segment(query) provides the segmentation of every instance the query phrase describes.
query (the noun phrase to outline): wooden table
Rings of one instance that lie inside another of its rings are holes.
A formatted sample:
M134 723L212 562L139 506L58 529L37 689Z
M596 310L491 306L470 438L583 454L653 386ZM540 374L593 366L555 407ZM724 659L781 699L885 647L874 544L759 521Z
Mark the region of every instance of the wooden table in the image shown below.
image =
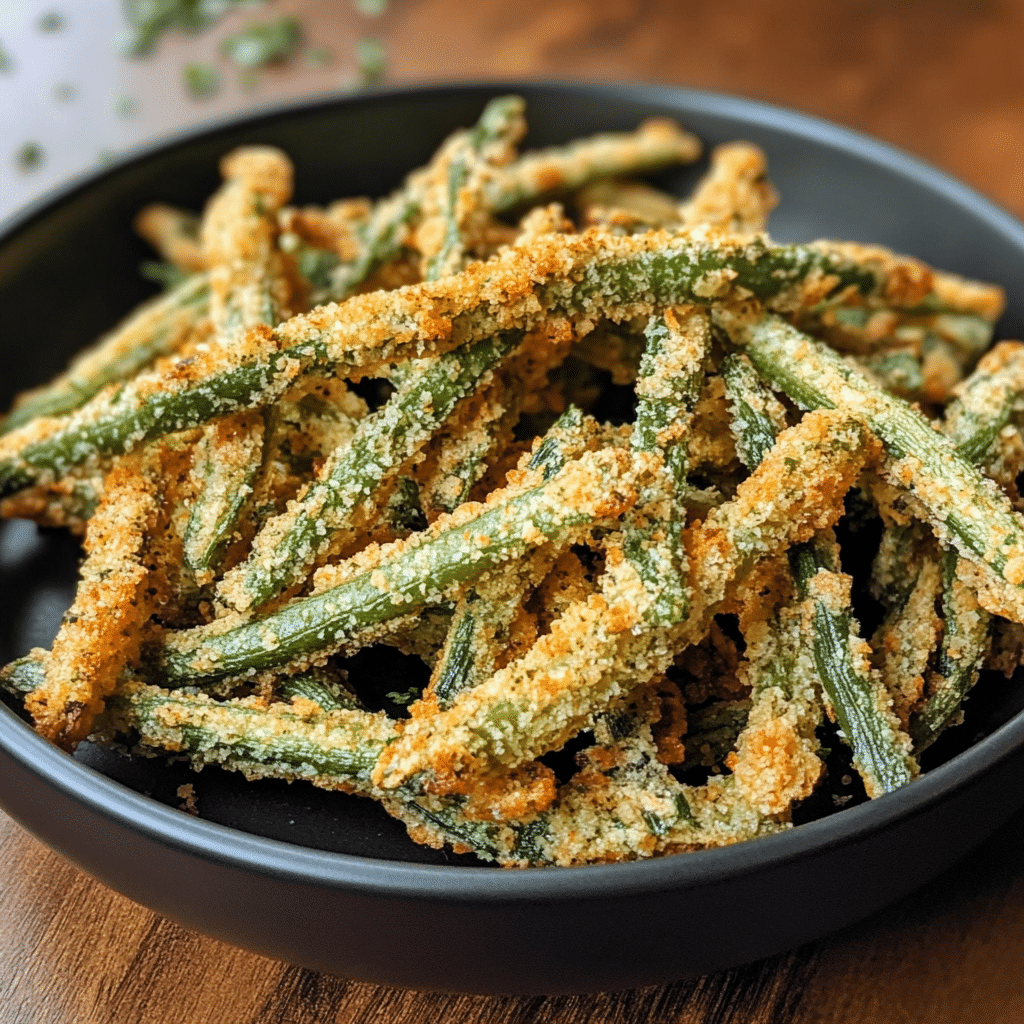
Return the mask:
M694 981L625 993L543 999L466 997L393 991L283 966L191 933L117 896L51 854L0 813L0 1024L347 1024L353 1022L485 1021L582 1023L681 1022L840 1022L1017 1024L1024 1019L1024 814L1017 817L969 858L925 889L860 925L772 960ZM885 138L959 175L1019 215L1024 215L1024 5L1011 1L906 0L898 5L871 0L779 5L743 0L729 4L684 5L672 0L474 0L395 0L382 20L367 23L342 2L281 2L276 7L302 15L311 40L332 40L339 56L333 69L292 68L272 73L258 98L325 90L347 72L348 48L361 33L370 31L389 45L391 80L524 76L647 79L749 95L816 113ZM145 69L126 72L145 97L140 121L124 137L134 142L172 124L239 107L249 100L232 88L197 112L167 88L167 78L192 52L213 51L211 39L170 40ZM60 4L71 16L97 17L90 2ZM7 119L3 132L9 151L20 123ZM80 74L90 75L88 53L80 60Z

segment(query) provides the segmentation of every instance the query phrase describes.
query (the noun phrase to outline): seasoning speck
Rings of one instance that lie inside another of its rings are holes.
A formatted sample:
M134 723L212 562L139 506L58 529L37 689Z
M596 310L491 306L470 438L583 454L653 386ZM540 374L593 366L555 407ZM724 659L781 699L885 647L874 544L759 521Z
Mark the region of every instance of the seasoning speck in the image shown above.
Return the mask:
M311 65L317 68L325 68L333 62L334 58L334 53L329 47L316 47L309 52L308 56L308 60Z
M356 61L360 79L362 85L367 86L378 84L383 80L386 66L386 52L382 43L375 39L369 38L364 38L357 41L355 48Z
M76 87L69 83L56 83L53 88L53 97L56 101L61 103L74 101L78 95L78 91Z
M44 154L41 146L32 140L23 144L15 155L15 162L20 172L27 173L36 170L42 163Z
M49 11L42 14L38 19L36 24L39 31L43 33L54 34L63 31L67 23L65 16L61 12L55 11Z
M125 119L129 119L136 116L140 107L139 101L132 97L124 96L118 98L115 104L114 109L117 116Z
M222 43L222 53L237 66L250 69L262 67L286 59L292 55L300 44L302 35L298 19L291 17L283 17L270 22L251 25L239 32L226 38Z
M220 76L217 70L209 65L197 63L187 63L183 69L183 80L186 91L192 99L205 99L215 94L220 89Z
M386 12L388 5L387 0L353 0L353 7L363 16L369 18L379 17Z

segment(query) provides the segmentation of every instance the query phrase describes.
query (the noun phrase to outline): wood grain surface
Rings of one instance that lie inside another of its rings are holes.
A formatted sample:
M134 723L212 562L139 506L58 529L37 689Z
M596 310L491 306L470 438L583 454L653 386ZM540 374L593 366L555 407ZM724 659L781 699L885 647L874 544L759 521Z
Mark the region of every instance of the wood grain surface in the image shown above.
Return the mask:
M900 1024L1020 1023L1024 1015L1024 814L1017 817L970 857L923 890L861 924L772 960L660 988L552 999L491 998L405 992L358 984L269 961L184 930L102 887L42 847L0 812L0 1024L327 1024L506 1021L569 1024L824 1022ZM668 0L473 0L396 0L372 30L388 46L392 81L510 76L650 80L726 91L797 107L879 136L951 170L1016 213L1024 214L1024 3L958 0L768 4L753 0L699 5ZM279 9L299 12L312 35L349 43L366 29L347 2L279 2ZM306 86L300 72L291 92Z

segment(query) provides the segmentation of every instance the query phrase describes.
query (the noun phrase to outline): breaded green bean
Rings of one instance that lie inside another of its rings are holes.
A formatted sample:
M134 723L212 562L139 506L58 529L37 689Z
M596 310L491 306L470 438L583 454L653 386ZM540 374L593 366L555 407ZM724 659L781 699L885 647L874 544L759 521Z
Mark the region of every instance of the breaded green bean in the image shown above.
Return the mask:
M979 361L974 373L957 388L955 400L947 408L944 419L946 432L957 446L960 455L968 461L976 464L982 461L1001 430L1009 421L1011 416L1024 402L1024 343L1005 341L998 344Z
M749 234L764 231L768 216L778 203L779 197L767 177L767 162L764 152L754 144L746 142L731 142L718 146L711 152L711 168L698 184L692 196L678 208L684 227L706 224L739 234Z
M647 345L636 382L637 412L631 442L632 449L660 455L665 468L658 485L641 496L641 508L624 530L623 551L636 570L651 599L644 616L652 625L666 625L684 620L690 603L687 591L687 562L681 536L686 517L681 504L687 487L687 451L685 443L704 376L703 363L711 344L710 319L703 309L668 310L664 315L652 318L646 329Z
M968 692L976 682L989 645L991 616L981 608L971 588L957 576L959 557L953 549L944 551L942 566L942 608L945 627L935 670L927 679L929 691L926 699L911 720L910 730L917 753L926 749L944 729L955 723Z
M645 463L633 466L626 453L614 449L584 454L545 482L529 477L533 484L507 498L499 492L484 505L466 504L453 516L440 518L427 530L324 571L326 580L312 596L295 599L273 614L237 625L224 618L207 627L170 636L150 669L151 677L179 686L315 659L342 648L370 627L447 599L459 585L472 581L489 568L547 542L564 543L577 534L628 509L636 499L636 490L648 470Z
M525 250L509 249L485 264L472 264L462 275L386 293L356 296L342 305L322 307L271 329L256 326L235 351L202 353L159 374L143 374L114 394L101 394L71 418L40 422L0 440L0 496L63 473L93 455L121 453L154 436L204 423L217 415L274 402L306 375L369 376L393 362L444 351L512 329L529 330L546 321L590 319L599 314L619 319L650 313L652 304L712 303L754 294L770 308L792 309L820 294L850 288L891 301L898 296L911 303L927 292L931 278L925 267L899 258L862 266L809 246L768 246L758 239L743 243L707 232L614 238L600 234L542 236Z
M650 599L626 557L607 540L606 571L600 594L572 604L526 654L480 685L459 695L452 707L429 720L413 719L397 741L385 750L375 774L376 782L387 790L424 771L443 781L460 774L482 774L533 759L564 744L612 704L648 680L663 673L678 651L701 638L730 586L746 575L760 558L806 539L839 519L843 495L856 478L870 451L864 427L843 414L811 414L782 436L760 467L738 489L736 499L712 511L705 524L688 533L691 605L690 617L674 627L651 627L642 616Z
M250 554L242 565L228 573L217 589L221 599L239 611L257 607L306 578L309 569L322 554L333 549L337 537L361 521L376 507L380 485L394 477L450 415L458 403L482 382L522 339L520 332L508 332L464 349L413 365L397 391L381 409L361 420L350 442L331 456L316 479L308 485L286 512L267 523L254 540Z
M823 772L816 730L824 719L820 678L815 653L819 640L813 608L806 600L797 598L778 609L771 619L751 624L743 636L747 645L739 679L750 686L750 708L732 754L727 760L742 796L762 814L784 820L790 816L794 802L810 796Z
M435 280L463 269L467 252L466 237L468 222L484 208L483 191L491 167L505 165L514 154L514 147L527 129L523 115L525 104L520 96L506 96L489 101L474 129L460 135L448 154L447 172L438 209L434 215L445 225L439 247L427 256L423 275L425 280Z
M208 426L194 448L193 473L197 478L196 496L184 531L183 554L186 564L200 586L210 582L236 532L237 525L253 494L257 476L264 462L265 430L264 417L257 411L248 411L221 418Z
M445 644L432 673L428 691L441 709L447 708L459 693L489 678L495 668L496 644L506 639L503 635L519 610L525 593L534 587L550 566L552 558L546 552L539 559L536 554L527 559L509 562L486 574L459 599ZM529 460L526 469L541 472L543 479L549 479L562 469L569 460L581 454L591 434L590 424L585 427L580 409L570 407L558 420Z
M762 375L804 408L845 408L858 417L881 439L891 457L885 474L897 486L909 489L940 540L951 543L976 567L981 587L980 601L990 611L1024 622L1024 525L1003 494L957 452L952 442L941 435L911 406L871 385L832 351L772 315L734 331L746 353Z
M877 674L872 672L866 654L867 644L859 638L856 624L851 615L849 601L850 578L836 571L831 562L834 555L819 541L797 548L793 554L794 570L801 597L813 603L813 654L821 684L853 753L854 763L870 797L890 792L910 781L918 772L910 753L910 740L891 709L891 699Z
M174 461L174 452L156 447L119 460L108 475L100 504L87 526L84 544L86 552L74 601L55 639L42 683L26 697L25 705L41 734L70 751L89 734L94 718L103 710L105 697L112 693L122 669L138 660L142 627L153 609L154 588L150 584L147 550L150 537L161 521L162 475Z
M58 417L73 412L111 383L128 380L159 357L173 353L192 335L202 336L208 316L209 280L206 275L194 275L168 293L143 304L93 347L77 356L66 371L49 384L20 395L12 410L0 424L0 433L8 433L39 417Z
M593 178L642 173L678 163L689 163L700 157L701 145L698 139L667 119L653 119L644 123L634 132L601 134L558 147L527 153L495 175L486 192L487 205L498 213L536 200L546 193L574 190Z
M383 745L394 736L394 725L385 715L356 709L325 710L309 700L275 704L258 697L216 700L203 694L173 692L138 683L123 684L111 698L95 735L99 743L115 743L125 736L132 737L132 752L154 756L173 752L187 759L196 770L211 764L241 772L249 779L266 778L305 779L319 786L359 793L372 792L368 777Z
M136 217L133 226L137 234L147 241L159 254L161 258L182 272L193 274L207 270L207 263L200 241L200 219L196 214L161 203L147 205Z
M786 427L785 410L763 382L747 358L731 352L722 362L722 373L732 415L731 426L739 458L748 469L756 468L774 444L778 434Z
M208 203L201 230L205 258L209 268L213 345L228 348L238 343L245 330L258 324L271 325L290 315L295 289L288 262L277 246L279 211L291 195L292 166L285 154L270 147L245 147L227 155L220 164L226 182ZM200 445L198 463L192 470L203 478L196 492L184 537L184 561L200 586L210 582L237 529L264 460L262 417L256 412L239 412L207 427Z

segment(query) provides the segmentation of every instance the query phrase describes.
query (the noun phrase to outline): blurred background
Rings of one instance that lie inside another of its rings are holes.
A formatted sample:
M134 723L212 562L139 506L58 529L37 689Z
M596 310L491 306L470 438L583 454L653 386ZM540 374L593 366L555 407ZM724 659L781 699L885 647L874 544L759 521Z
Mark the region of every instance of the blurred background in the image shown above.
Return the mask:
M653 81L728 92L790 106L876 135L941 166L1024 217L1024 4L1019 0L800 0L783 5L754 0L699 4L674 0L333 0L0 0L0 217L6 216L48 189L169 132L261 105L306 96L410 82L499 77Z

